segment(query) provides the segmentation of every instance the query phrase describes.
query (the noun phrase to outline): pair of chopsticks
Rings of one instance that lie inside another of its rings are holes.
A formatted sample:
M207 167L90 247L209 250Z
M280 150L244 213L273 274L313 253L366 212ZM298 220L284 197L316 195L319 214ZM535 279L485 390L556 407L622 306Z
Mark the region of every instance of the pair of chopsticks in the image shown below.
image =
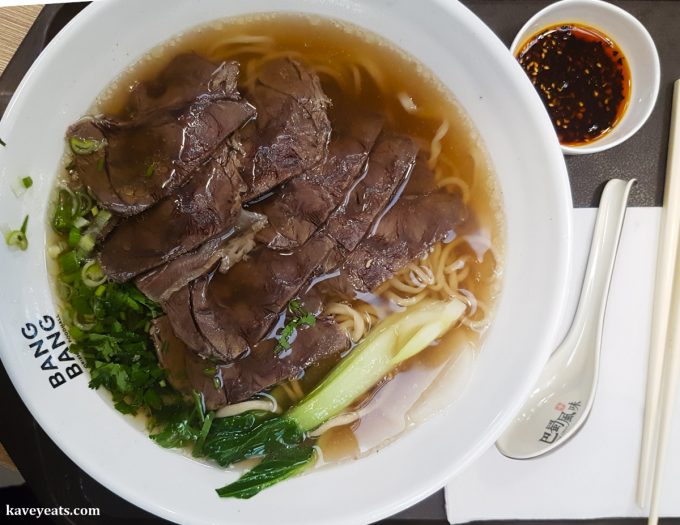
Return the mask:
M637 502L642 507L650 506L648 525L657 525L662 477L680 374L680 259L678 250L680 230L680 80L676 80L674 87L666 176L655 285L651 338L646 393L645 412L638 479Z

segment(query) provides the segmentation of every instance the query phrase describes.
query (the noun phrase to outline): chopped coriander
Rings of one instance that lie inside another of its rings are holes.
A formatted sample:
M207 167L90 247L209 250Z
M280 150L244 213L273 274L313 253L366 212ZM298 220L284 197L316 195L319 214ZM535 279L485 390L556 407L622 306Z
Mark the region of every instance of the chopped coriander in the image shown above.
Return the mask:
M291 338L299 327L304 326L309 326L311 327L315 325L316 319L314 315L303 308L299 300L291 300L288 306L288 310L293 316L287 323L281 331L278 338L277 344L274 351L278 354L283 351L291 348Z
M11 231L5 235L5 239L8 246L12 246L24 251L28 248L28 241L26 233L27 229L28 220L29 216L26 215L20 228L20 229Z
M24 187L24 188L28 189L29 188L33 185L33 181L31 177L29 176L22 178L21 181Z

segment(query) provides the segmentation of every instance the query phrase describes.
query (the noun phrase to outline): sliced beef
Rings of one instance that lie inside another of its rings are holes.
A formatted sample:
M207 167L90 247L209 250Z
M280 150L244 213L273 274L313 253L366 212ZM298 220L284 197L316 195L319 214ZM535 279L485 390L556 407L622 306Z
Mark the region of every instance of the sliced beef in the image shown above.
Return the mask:
M282 58L265 63L252 88L246 95L249 101L257 108L258 118L241 132L241 138L246 153L241 175L248 187L245 200L251 200L264 194L289 179L303 174L324 160L331 127L326 111L330 102L323 92L317 75L301 63L288 58Z
M323 229L324 233L334 240L342 252L350 253L369 230L372 224L376 223L394 201L399 191L405 184L414 165L418 147L410 137L390 132L382 131L370 155L365 176L358 180L345 201L329 218Z
M191 349L207 348L208 343L199 330L192 313L192 292L193 282L172 294L167 300L161 303L163 309L166 314L175 334ZM214 352L204 351L202 357L215 357Z
M247 211L241 211L236 223L190 252L184 254L167 263L152 270L136 279L135 284L149 298L158 302L168 299L169 296L195 279L205 274L220 261L219 270L224 273L235 264L244 258L255 246L255 236L267 223L266 216Z
M193 352L189 351L185 343L175 335L169 320L167 316L162 316L152 321L151 333L160 365L166 370L166 376L170 384L179 392L189 395L195 390L203 394L206 407L210 410L226 405L226 400L225 390L216 386L214 379L216 374L211 371L216 366L208 360L203 359Z
M223 389L228 404L237 402L250 398L255 394L282 381L299 376L306 368L326 358L347 350L351 344L347 335L330 317L318 318L314 327L304 327L298 330L295 338L291 343L291 347L287 352L277 355L275 350L276 340L270 339L263 341L254 347L250 355L227 366L220 367Z
M303 293L314 275L321 272L329 257L341 253L345 246L357 246L348 241L349 236L361 238L368 233L372 223L385 209L408 177L416 154L415 147L410 140L400 135L383 133L370 158L366 176L360 179L349 192L347 201L333 213L325 225L299 248L290 253L259 247L250 254L248 261L237 264L226 274L213 273L196 280L191 287L191 301L193 317L199 332L207 342L202 345L188 343L190 347L202 355L229 361L251 349L271 331L290 301ZM343 245L326 233L329 224L333 233L343 233L345 227L348 233L339 239L346 241ZM354 226L351 233L348 225ZM372 164L375 155L377 160Z
M320 283L320 288L333 295L346 299L351 299L359 292L370 292L403 268L410 262L424 256L436 243L453 239L457 231L468 218L468 212L459 195L436 189L434 176L423 160L419 159L400 198L382 218L374 231L360 242L343 263L337 276Z
M298 250L290 254L275 251L262 247L252 251L247 260L237 264L225 274L215 272L193 282L191 299L194 319L199 330L210 344L201 346L189 345L204 356L214 355L215 349L222 360L228 361L240 355L256 344L268 334L284 309L310 279L332 248L332 242L324 236L314 236Z
M195 248L210 238L235 226L240 214L240 199L241 183L233 160L226 161L225 165L213 160L201 167L188 184L147 211L121 222L108 237L101 250L100 261L103 270L112 279L119 282L126 281L144 272L159 266Z
M354 115L349 129L341 130L331 141L327 158L325 163L302 176L289 181L283 188L268 199L254 206L253 209L267 215L269 219L269 226L257 234L257 240L270 248L280 250L290 250L303 244L326 220L332 211L340 205L351 184L361 175L370 151L383 125L383 118L374 114Z
M115 119L99 120L95 123L103 132L106 139L106 158L105 171L115 192L116 199L112 201L106 200L104 195L97 194L94 187L89 187L101 205L125 216L133 215L142 211L170 194L185 183L193 171L220 148L228 137L255 114L254 108L243 101L222 100L218 101L198 101L180 112L170 111L155 115L153 119L148 119L141 123L120 121Z
M194 170L223 147L225 140L235 131L255 116L255 109L241 98L236 88L238 65L233 62L218 65L194 55L180 55L171 62L156 79L139 85L133 91L133 118L92 117L74 124L67 132L67 139L84 139L97 146L94 153L74 151L75 172L102 206L124 216L134 215L149 207L184 184Z
M237 82L239 74L239 67L237 62L224 62L217 64L194 53L185 53L174 57L162 71L154 78L148 81L137 84L131 91L129 106L129 113L135 118L141 118L160 109L175 109L185 107L198 98L229 98L238 99Z
M373 290L411 262L425 255L434 244L455 237L454 231L466 219L466 210L459 196L442 191L426 195L413 195L403 196L382 219L375 233L362 241L349 256L343 265L342 271L356 291L364 292Z
M70 127L67 135L69 140L73 138L84 141L89 144L94 144L94 151L88 154L82 154L74 155L73 164L73 169L81 181L104 207L117 211L121 200L112 185L106 170L106 139L102 130L96 124L95 118L83 118Z
M298 376L307 368L325 359L348 349L350 342L345 332L329 317L319 318L314 327L304 327L298 330L289 350L284 354L275 352L275 340L270 339L262 342L255 347L252 354L229 365L215 366L211 361L203 359L190 350L183 341L176 336L167 317L161 316L153 321L151 331L160 364L165 370L170 384L179 391L188 395L195 391L202 392L207 410L215 410L225 405L245 400L278 383Z

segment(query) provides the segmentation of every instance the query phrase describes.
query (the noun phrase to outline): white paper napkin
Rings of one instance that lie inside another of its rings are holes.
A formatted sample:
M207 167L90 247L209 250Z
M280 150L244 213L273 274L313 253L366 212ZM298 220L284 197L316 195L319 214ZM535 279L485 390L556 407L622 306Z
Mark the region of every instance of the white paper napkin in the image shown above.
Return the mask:
M451 524L476 520L513 519L582 519L606 517L633 517L647 515L634 503L643 414L652 302L660 208L630 208L627 213L611 287L604 328L601 368L596 400L590 417L580 432L569 442L551 454L531 460L519 461L505 458L494 447L446 486L447 515ZM680 516L680 399L677 404L665 469L661 506L661 516ZM596 215L596 209L574 210L574 254L570 305L575 309L585 268ZM572 319L564 319L564 333Z

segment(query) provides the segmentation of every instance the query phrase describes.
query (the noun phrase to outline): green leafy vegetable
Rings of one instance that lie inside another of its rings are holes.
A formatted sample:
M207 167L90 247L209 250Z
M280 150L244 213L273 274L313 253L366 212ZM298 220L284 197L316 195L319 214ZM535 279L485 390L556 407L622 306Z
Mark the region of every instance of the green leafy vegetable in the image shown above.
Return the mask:
M22 184L26 189L30 188L33 184L33 181L31 177L29 176L25 177L24 176L21 180Z
M291 348L291 344L290 340L300 326L314 326L316 321L315 316L303 308L299 300L292 300L289 302L288 309L293 316L288 322L281 331L278 338L274 352L278 353Z
M21 226L18 230L14 230L7 233L5 237L6 243L9 246L15 247L23 251L27 249L28 245L28 241L26 233L29 216L26 215Z
M445 333L464 313L465 305L457 299L446 301L425 300L401 312L390 316L377 325L361 343L331 371L317 387L283 415L266 420L245 434L232 433L220 438L208 436L204 448L206 455L225 466L253 457L264 457L261 462L238 480L218 490L221 496L248 498L265 488L299 472L314 461L313 451L306 441L306 434L340 413L369 390L399 364L420 352Z
M161 446L167 448L178 448L187 446L195 443L200 432L199 428L194 420L194 411L185 407L183 410L178 411L165 419L163 428L158 432L149 436Z
M104 140L100 141L93 139L83 138L75 136L69 137L69 145L74 154L79 155L89 155L94 153L105 146L106 142Z
M216 491L220 497L233 497L243 499L250 498L266 488L281 481L298 474L315 462L316 456L313 446L302 446L294 448L285 448L277 451L267 457L236 481Z
M320 384L285 415L295 420L303 431L310 431L337 415L355 400L368 391L383 377L402 362L418 353L444 334L464 313L465 305L456 298L449 301L423 301L399 313L393 314L377 325L362 342L329 373Z

